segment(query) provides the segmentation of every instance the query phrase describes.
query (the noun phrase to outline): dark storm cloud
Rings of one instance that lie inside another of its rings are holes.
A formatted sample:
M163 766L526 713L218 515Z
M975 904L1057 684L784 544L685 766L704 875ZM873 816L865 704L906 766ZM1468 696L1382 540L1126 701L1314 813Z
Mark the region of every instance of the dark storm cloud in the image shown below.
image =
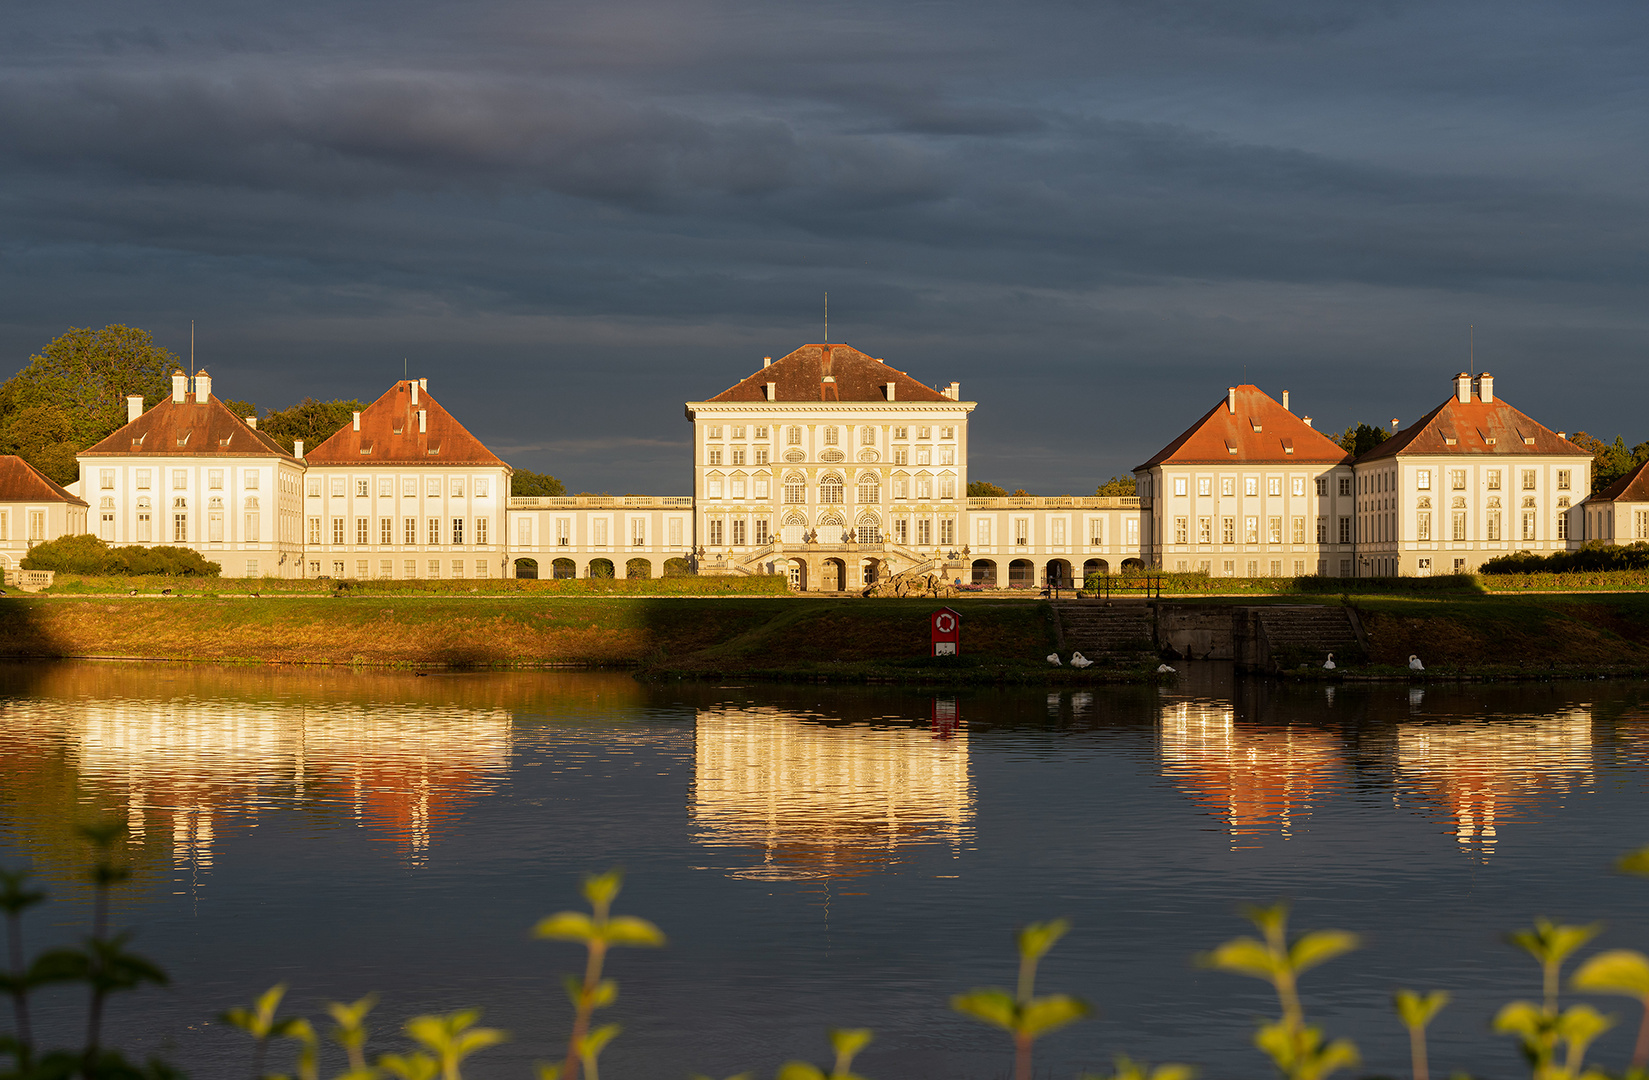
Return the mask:
M1070 491L1143 460L1242 374L1319 402L1326 424L1420 413L1460 361L1464 324L1477 322L1510 398L1544 403L1555 426L1627 429L1634 415L1554 368L1643 392L1647 16L1635 5L1459 4L1174 0L1006 6L964 2L796 7L726 2L448 5L44 4L26 9L0 40L0 264L9 296L0 335L18 360L66 325L130 320L176 339L191 315L208 327L218 375L272 406L305 392L370 395L409 362L454 377L447 398L476 430L532 468L575 470L574 487L660 490L681 485L679 401L718 392L760 360L817 337L819 294L833 294L833 332L931 382L959 378L981 403L975 467L1003 482Z

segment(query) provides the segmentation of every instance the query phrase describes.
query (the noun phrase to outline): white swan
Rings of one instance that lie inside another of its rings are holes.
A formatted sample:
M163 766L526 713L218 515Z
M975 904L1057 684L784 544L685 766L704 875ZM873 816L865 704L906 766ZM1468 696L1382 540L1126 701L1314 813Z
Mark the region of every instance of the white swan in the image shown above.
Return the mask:
M1419 672L1425 670L1424 665L1417 655L1411 654L1408 660L1408 665L1411 670Z
M1057 653L1051 653L1045 658L1052 666L1062 666L1060 658Z
M1333 659L1333 654L1329 653L1325 662L1321 667L1325 670L1335 670L1337 666Z
M1161 663L1156 670L1158 674L1164 674L1177 673L1177 669L1174 668L1165 663Z
M1079 652L1074 652L1070 661L1071 666L1081 669L1091 666L1094 662L1085 657Z

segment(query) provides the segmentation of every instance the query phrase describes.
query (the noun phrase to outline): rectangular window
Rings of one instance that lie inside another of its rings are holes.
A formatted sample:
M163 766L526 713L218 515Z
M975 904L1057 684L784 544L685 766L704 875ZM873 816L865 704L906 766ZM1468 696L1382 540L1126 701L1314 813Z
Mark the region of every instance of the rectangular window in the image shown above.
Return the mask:
M1501 513L1496 510L1489 510L1486 515L1486 539L1491 542L1497 542L1501 540Z
M1212 543L1212 517L1199 517L1197 520L1197 535L1199 544L1208 544Z
M1061 546L1066 545L1066 521L1062 518L1053 518L1050 523L1052 535L1051 540L1052 545Z
M417 519L413 517L405 517L403 521L403 544L410 546L417 544ZM523 523L530 525L530 518L522 518Z
M436 476L431 476L426 478L425 488L427 496L439 497L442 492L442 482L440 477Z
M1245 518L1245 528L1244 530L1245 542L1250 545L1259 543L1259 519L1255 516L1249 516Z
M393 519L388 517L379 518L379 543L382 545L389 545L393 543Z
M939 497L942 499L954 499L956 496L956 478L952 475L942 475L939 479Z
M1139 542L1139 519L1132 517L1125 519L1125 546L1137 546Z
M330 496L334 498L343 498L346 494L346 478L341 476L335 476L330 478L330 484L329 486Z
M732 546L745 546L746 528L746 521L741 518L736 518L731 521L731 528Z
M1176 477L1174 480L1174 496L1186 496L1188 487L1187 479L1183 477Z
M224 486L224 469L208 469L208 488L212 490L222 490Z
M1090 517L1088 521L1088 528L1089 544L1093 546L1103 546L1104 522L1104 517Z
M1306 543L1306 519L1302 516L1292 518L1292 543L1298 545Z
M1429 511L1419 511L1416 516L1416 532L1417 540L1428 543L1431 539L1431 515Z
M1199 478L1197 482L1197 491L1199 496L1203 497L1207 497L1211 495L1212 487L1212 482L1210 478Z
M1532 491L1536 489L1536 470L1530 469L1526 469L1521 471L1521 484L1522 490L1528 491Z
M355 531L355 543L358 545L366 545L369 541L369 519L365 517L357 517L355 520L356 524Z
M592 541L594 546L605 547L608 543L608 528L609 520L603 516L592 520L591 524L593 536Z
M723 495L724 481L720 476L707 478L706 483L706 497L712 499L720 499Z
M1339 518L1339 538L1338 542L1341 544L1348 544L1352 542L1352 519L1348 516Z
M455 559L451 561L451 578L459 579L464 577L464 561Z
M253 512L244 514L244 534L242 538L244 542L260 542L260 513Z
M931 465L931 449L927 447L918 447L916 453L916 464L919 466L926 466Z
M1278 477L1268 478L1268 494L1271 496L1282 496L1282 478Z
M112 490L115 485L115 470L111 468L100 469L100 488L104 490Z
M342 546L345 541L345 519L340 516L336 516L331 519L332 527L332 543L336 546Z
M1267 542L1273 544L1279 544L1283 542L1283 518L1279 516L1268 517Z
M1184 544L1188 542L1188 521L1186 517L1180 516L1174 518L1174 543L1179 544Z
M432 546L439 545L441 541L440 519L436 517L431 517L427 519L427 543Z
M555 519L557 546L570 546L571 518L562 517Z
M923 500L932 498L932 477L925 475L918 475L916 479L916 485L915 498Z
M1493 491L1501 490L1501 470L1496 469L1486 472L1487 484L1487 489ZM1451 471L1451 488L1455 490L1463 490L1465 486L1465 471Z
M319 545L322 541L321 537L322 535L321 520L319 517L308 517L308 537L307 542L312 545Z
M1014 533L1014 541L1016 545L1027 545L1029 541L1029 518L1018 517L1013 519Z
M735 439L745 439L745 427L742 425L734 425L731 429L731 437Z
M1338 494L1343 497L1352 495L1352 479L1349 477L1340 477L1338 485Z
M710 546L721 546L723 542L723 520L719 518L712 518L707 520L708 542Z
M745 477L741 476L734 476L730 482L730 497L734 499L743 499L746 495L747 481Z
M1245 480L1244 488L1246 496L1257 496L1259 492L1258 483L1258 478L1248 477Z
M757 448L755 451L755 464L758 466L764 466L769 464L769 451L765 448Z
M1556 520L1556 539L1563 540L1568 540L1568 515L1560 511Z
M1522 540L1527 541L1533 541L1537 539L1536 532L1536 510L1524 510L1522 514Z
M1467 515L1465 511L1452 511L1452 539L1456 541L1465 541L1467 537Z
M1293 477L1291 489L1293 496L1304 496L1305 492L1305 477Z
M940 536L939 543L945 546L953 545L956 541L956 522L954 517L944 516L939 519Z
M1466 470L1450 470L1450 484L1451 490L1466 490ZM1490 490L1499 490L1499 470L1491 470L1488 474L1488 486Z
M245 562L246 572L246 577L251 578L259 576L259 560L254 559L250 559Z
M439 579L441 575L440 571L441 567L441 561L433 559L428 560L428 577L432 579Z
M1556 476L1557 480L1557 489L1564 491L1571 490L1571 479L1572 475L1570 470L1557 470Z
M732 449L732 454L731 463L735 466L742 466L746 464L746 450L742 447L737 447Z
M174 513L174 524L173 539L174 543L186 543L188 539L187 513Z
M1222 518L1222 542L1226 544L1234 544L1236 541L1236 518L1230 516Z
M403 577L407 579L412 579L416 577L416 573L417 561L408 559L403 562Z
M992 522L987 518L978 518L976 522L976 536L975 541L978 546L985 547L991 546Z
M668 546L672 548L680 548L683 543L682 519L678 518L671 518L668 522ZM765 528L765 519L762 520L759 530Z
M952 444L938 447L939 459L938 463L942 466L949 465L955 465L956 449Z
M758 546L762 546L771 542L771 536L769 526L769 520L765 518L755 518L754 523L754 543ZM679 530L679 521L671 521L672 526Z
M490 576L490 568L488 560L475 560L475 578L485 578Z
M897 426L893 428L893 439L902 440L908 438L907 428L902 426Z
M637 517L630 519L631 529L631 544L635 546L641 546L645 544L646 524L646 518Z
M378 578L393 578L393 560L380 560Z
M909 533L909 521L905 518L900 518L895 520L895 539L898 544L903 545L908 543Z
M136 487L140 490L149 490L151 486L151 470L145 468L136 470Z
M1230 477L1223 477L1221 480L1221 495L1225 497L1235 496L1235 479Z
M478 545L486 545L490 542L488 539L490 518L480 517L475 520L475 538L474 543Z
M391 497L393 494L393 478L389 477L380 477L378 480L378 493L379 497Z
M1649 539L1649 511L1634 511L1634 539Z
M769 437L767 425L758 425L753 428L753 438L760 440L764 440Z
M917 519L917 540L918 546L932 546L932 520L926 517Z
M186 470L180 469L172 471L172 490L186 490L188 485L187 482L188 474Z
M707 438L714 439L722 439L722 429L721 425L709 425L707 428Z
M917 438L922 439L931 439L931 428L927 426L919 426L917 434Z
M451 519L451 543L454 545L460 545L464 543L464 519L460 517L455 517Z
M245 470L243 473L243 488L246 490L258 490L260 483L260 473L256 470Z
M909 464L908 453L908 449L903 447L894 448L893 455L893 462L895 465L904 466Z
M1427 491L1431 489L1431 471L1428 469L1422 469L1417 471L1416 476L1416 486L1417 490Z
M720 466L722 463L722 451L718 448L712 448L707 451L707 463L712 466Z
M800 426L790 426L787 430L786 437L787 445L794 446L800 446L802 433Z
M532 546L532 539L533 519L527 516L523 516L517 519L518 525L517 546L524 548Z
M357 498L365 498L369 497L370 491L370 478L356 478L355 485L355 494Z
M419 492L419 481L417 476L401 476L401 491L403 497L416 497ZM409 577L416 576L409 573Z

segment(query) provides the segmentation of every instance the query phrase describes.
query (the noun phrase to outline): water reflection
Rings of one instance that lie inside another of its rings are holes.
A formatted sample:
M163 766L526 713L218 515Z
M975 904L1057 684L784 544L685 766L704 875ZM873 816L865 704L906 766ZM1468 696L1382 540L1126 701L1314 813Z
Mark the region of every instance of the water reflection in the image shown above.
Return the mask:
M834 723L823 717L760 707L713 707L698 710L691 812L695 841L708 846L741 848L759 853L759 863L742 862L730 870L735 876L780 880L837 878L875 871L897 861L910 845L941 843L959 851L969 834L975 810L966 731L959 722L954 700L935 701L932 728Z
M1460 847L1482 858L1491 854L1505 825L1528 817L1537 803L1562 797L1594 781L1592 712L1589 706L1577 706L1554 716L1438 723L1405 723L1397 726L1395 755L1399 794L1447 821Z
M1160 751L1163 773L1218 819L1233 839L1233 847L1258 846L1244 841L1274 832L1286 839L1301 827L1315 805L1339 784L1343 744L1339 737L1308 726L1238 725L1230 701L1194 699L1164 702L1160 717Z

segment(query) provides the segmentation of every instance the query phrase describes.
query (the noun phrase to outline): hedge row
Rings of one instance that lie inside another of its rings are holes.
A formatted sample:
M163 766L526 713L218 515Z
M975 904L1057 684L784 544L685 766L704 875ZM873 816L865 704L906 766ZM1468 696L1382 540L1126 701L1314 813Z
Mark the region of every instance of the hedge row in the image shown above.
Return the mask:
M1482 565L1481 574L1492 575L1562 574L1583 572L1649 571L1649 542L1639 542L1629 545L1617 545L1593 542L1577 550L1560 552L1543 556L1528 552L1516 552L1489 560Z
M1649 591L1649 569L1587 572L1545 573L1509 573L1485 574L1481 579L1483 586L1492 591Z
M191 549L167 546L152 547L136 546L112 547L96 536L84 534L60 537L56 540L35 545L21 562L22 569L121 577L148 575L173 576L217 577L221 570L220 564L209 561Z

